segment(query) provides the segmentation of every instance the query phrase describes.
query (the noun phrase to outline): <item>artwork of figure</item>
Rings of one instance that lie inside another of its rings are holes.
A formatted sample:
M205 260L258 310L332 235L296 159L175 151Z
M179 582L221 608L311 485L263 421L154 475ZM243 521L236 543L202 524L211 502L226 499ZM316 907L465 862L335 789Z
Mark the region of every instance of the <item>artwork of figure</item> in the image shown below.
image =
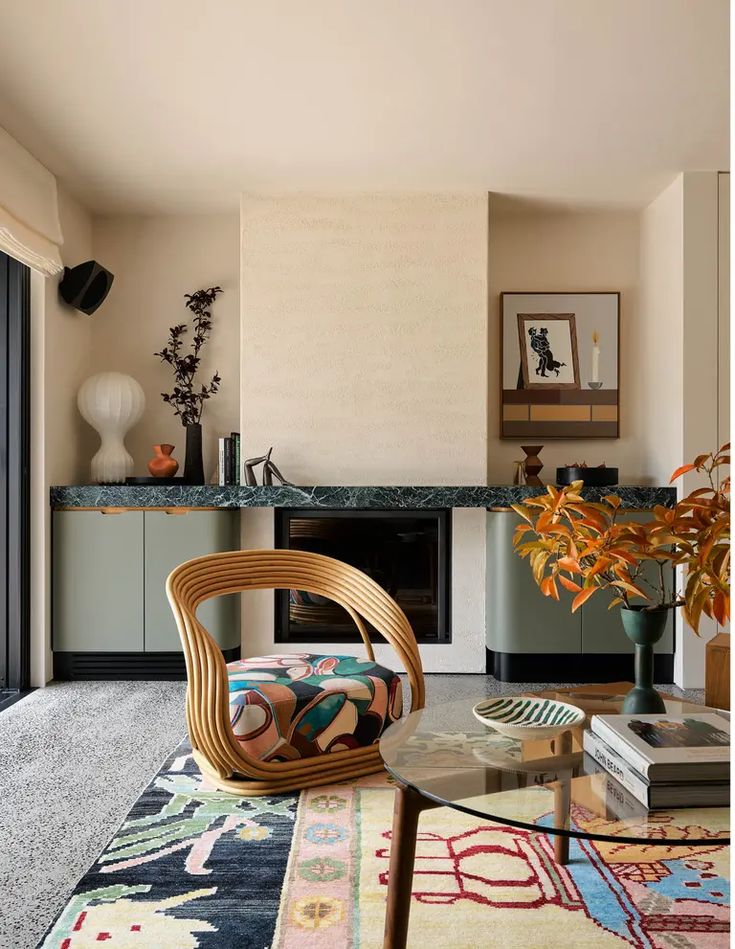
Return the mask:
M535 370L536 374L544 377L548 376L547 369L555 372L558 378L560 368L566 366L565 362L556 361L551 350L548 335L548 327L541 327L538 331L535 327L531 327L528 331L531 341L531 347L538 358L538 364Z

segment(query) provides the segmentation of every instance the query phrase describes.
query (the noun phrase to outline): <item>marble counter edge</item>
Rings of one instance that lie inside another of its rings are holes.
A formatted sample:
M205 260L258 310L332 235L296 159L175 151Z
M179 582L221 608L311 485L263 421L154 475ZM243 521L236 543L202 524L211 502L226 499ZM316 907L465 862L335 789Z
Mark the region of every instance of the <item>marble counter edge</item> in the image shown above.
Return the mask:
M474 486L259 486L173 485L149 486L131 485L80 485L76 486L51 486L50 491L51 509L88 508L219 508L223 509L284 507L293 508L411 510L451 508L504 508L544 492L544 487L506 485ZM604 488L584 488L584 496L590 500L597 500L607 494L617 494L627 509L646 509L658 504L670 507L675 501L676 489L668 487L620 485Z

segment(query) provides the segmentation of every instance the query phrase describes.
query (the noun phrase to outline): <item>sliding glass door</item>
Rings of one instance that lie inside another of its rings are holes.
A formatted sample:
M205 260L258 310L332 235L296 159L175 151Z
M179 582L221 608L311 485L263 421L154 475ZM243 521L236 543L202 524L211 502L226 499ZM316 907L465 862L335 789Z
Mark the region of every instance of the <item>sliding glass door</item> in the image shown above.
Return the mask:
M0 702L29 687L30 633L30 597L29 592L30 570L29 544L30 524L29 494L30 490L30 344L29 307L30 273L27 267L0 252Z

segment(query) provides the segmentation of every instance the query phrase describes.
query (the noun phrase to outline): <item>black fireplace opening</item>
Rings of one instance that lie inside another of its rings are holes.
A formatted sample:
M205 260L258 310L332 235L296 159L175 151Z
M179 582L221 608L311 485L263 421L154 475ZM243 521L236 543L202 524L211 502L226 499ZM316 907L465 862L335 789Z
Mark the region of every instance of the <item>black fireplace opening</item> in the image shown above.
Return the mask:
M450 579L451 511L443 509L405 512L362 510L275 509L275 547L316 552L348 563L369 575L393 597L406 614L419 643L451 643L450 614ZM361 639L355 624L343 608L328 599L298 590L276 590L275 595L275 641L283 643L315 642L360 643ZM383 638L367 623L372 642L384 642Z

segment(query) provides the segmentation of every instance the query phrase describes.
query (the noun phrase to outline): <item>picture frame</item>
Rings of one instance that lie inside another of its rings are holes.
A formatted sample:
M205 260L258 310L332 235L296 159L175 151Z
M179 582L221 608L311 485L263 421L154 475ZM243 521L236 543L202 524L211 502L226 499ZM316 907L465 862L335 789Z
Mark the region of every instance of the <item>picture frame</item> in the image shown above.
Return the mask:
M575 314L529 314L517 313L522 375L525 389L571 388L580 389L580 382Z
M553 439L620 438L620 291L504 291L499 296L500 323L499 425L501 439L544 441Z

